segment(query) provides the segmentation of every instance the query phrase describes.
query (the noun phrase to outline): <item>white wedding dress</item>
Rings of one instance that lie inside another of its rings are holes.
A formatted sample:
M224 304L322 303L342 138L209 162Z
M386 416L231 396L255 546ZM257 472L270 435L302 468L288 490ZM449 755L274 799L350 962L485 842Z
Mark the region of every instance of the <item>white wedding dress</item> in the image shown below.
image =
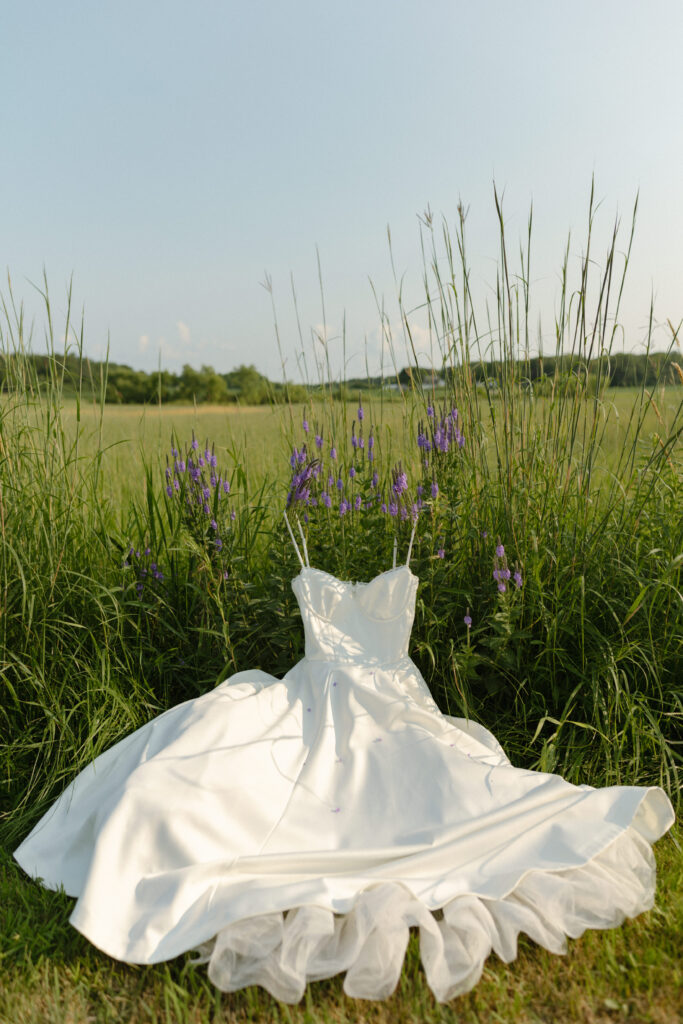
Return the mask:
M305 628L306 656L280 680L257 670L238 673L205 695L172 708L102 754L77 776L14 854L27 873L77 898L70 922L98 947L119 960L149 965L197 949L212 981L224 991L258 983L283 1002L299 1001L307 982L345 972L344 989L352 997L385 998L397 985L411 926L417 926L426 978L437 999L445 1001L475 985L491 949L505 961L513 960L520 931L557 954L587 928L609 928L653 906L656 869L651 845L675 820L671 803L661 788L574 786L556 775L513 768L493 735L477 723L441 714L408 652L418 581L406 565L383 573L367 584L346 582L305 565L293 583Z

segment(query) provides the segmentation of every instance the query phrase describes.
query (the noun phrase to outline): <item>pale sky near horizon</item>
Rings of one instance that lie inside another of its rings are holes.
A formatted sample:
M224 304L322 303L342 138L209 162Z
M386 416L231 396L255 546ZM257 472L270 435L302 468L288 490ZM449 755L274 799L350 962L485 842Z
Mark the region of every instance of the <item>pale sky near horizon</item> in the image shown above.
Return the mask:
M547 350L552 348L554 304L569 231L571 267L579 267L592 174L600 207L596 220L596 259L602 258L616 214L621 214L624 249L636 192L640 195L633 254L622 307L626 349L642 347L653 294L657 348L664 348L683 314L683 174L682 88L677 59L683 39L683 5L677 0L576 0L570 5L542 2L351 0L340 3L117 0L113 2L10 0L0 10L3 156L0 162L0 262L35 323L34 349L43 349L43 318L33 286L46 270L59 335L70 275L76 309L85 311L85 349L99 359L110 338L110 359L144 369L209 364L221 372L249 362L274 379L281 376L269 296L261 285L266 271L272 278L287 376L297 380L299 339L289 280L293 274L305 344L322 320L316 254L320 252L329 350L335 372L341 363L341 325L346 320L347 375L380 369L380 322L368 279L372 279L395 323L396 303L387 243L388 225L408 305L420 303L421 281L418 215L428 206L454 226L459 199L468 207L468 242L477 294L490 296L498 253L493 184L503 193L506 230L514 252L534 202L531 276ZM426 345L416 312L416 337Z

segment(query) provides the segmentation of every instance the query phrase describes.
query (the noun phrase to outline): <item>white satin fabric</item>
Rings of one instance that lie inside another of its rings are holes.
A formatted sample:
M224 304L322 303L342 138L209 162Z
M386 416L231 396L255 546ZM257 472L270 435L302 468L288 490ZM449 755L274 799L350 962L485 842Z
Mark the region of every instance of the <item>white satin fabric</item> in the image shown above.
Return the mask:
M227 991L258 983L284 1002L300 1000L307 982L345 971L344 991L365 998L385 998L396 987L411 926L419 929L423 966L436 999L446 1000L474 986L492 949L505 960L514 959L520 930L553 952L563 952L565 936L616 925L653 905L656 868L650 845L674 823L672 803L660 788L574 786L556 775L513 768L493 735L478 724L441 714L407 652L418 580L404 565L361 585L345 582L306 566L293 582L305 629L307 655L280 680L257 670L238 673L204 696L170 709L104 753L78 775L14 854L21 866L45 885L78 897L70 921L100 949L128 963L155 963L198 949L214 984Z

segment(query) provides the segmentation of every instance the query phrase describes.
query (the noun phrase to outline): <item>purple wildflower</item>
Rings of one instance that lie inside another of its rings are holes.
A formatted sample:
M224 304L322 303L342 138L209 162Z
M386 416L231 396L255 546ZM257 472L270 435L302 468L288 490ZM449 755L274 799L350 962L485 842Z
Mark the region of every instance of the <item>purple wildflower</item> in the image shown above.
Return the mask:
M185 472L186 468L186 464L184 460L179 460L177 464L177 469L179 473L181 473Z
M354 466L351 466L349 470L349 475L351 479L355 478L356 474L356 470Z
M306 418L304 418L303 421L302 426L305 433L308 433L309 428L309 424Z
M219 530L218 529L218 525L215 519L212 519L210 523L211 528L215 531Z
M513 578L515 585L517 589L521 589L522 585L522 578L521 573L517 570L514 574Z
M440 547L437 552L437 557L441 559L444 559L445 555L445 549L442 547Z
M332 504L332 500L329 494L323 491L321 499L326 508L330 508Z
M342 491L343 489L343 481L341 477L340 476L337 480L336 485L338 490Z
M400 463L397 468L393 471L394 481L392 489L398 497L408 489L408 481L407 476Z
M464 616L464 620L463 620L468 630L471 628L472 624L472 619L469 613Z
M212 454L209 459L210 466L213 468L217 468L217 461L218 461L216 456Z
M171 485L166 486L166 492L169 498L173 496L173 489Z
M231 521L235 521L236 517L236 511L233 509L230 514Z
M316 433L315 438L315 443L318 450L321 450L323 446L323 439L322 435Z
M398 504L394 501L390 501L389 506L389 514L392 516L396 516L398 512Z
M495 554L499 558L504 558L505 554L504 546L499 542L496 548Z
M219 552L223 547L223 542L221 538L220 537L216 537L214 542L216 548Z
M226 479L223 483L223 489L225 494L228 494L230 490L230 485L229 483Z
M436 498L439 491L438 484L434 478L431 485L431 494L432 498Z
M507 589L506 584L502 581L498 583L498 589L500 593L505 593Z
M428 417L433 418L434 418L434 414L435 415L433 406L430 403L427 408L427 413Z
M337 457L337 450L334 444L333 444L330 450L330 458L334 461L336 461Z
M359 422L362 422L364 418L364 411L362 405L362 401L359 395L359 406L357 411L357 415Z
M191 449L195 451L199 449L199 442L193 437L193 439L190 445Z
M380 510L382 514L386 514L387 512L387 506L385 502L381 502Z

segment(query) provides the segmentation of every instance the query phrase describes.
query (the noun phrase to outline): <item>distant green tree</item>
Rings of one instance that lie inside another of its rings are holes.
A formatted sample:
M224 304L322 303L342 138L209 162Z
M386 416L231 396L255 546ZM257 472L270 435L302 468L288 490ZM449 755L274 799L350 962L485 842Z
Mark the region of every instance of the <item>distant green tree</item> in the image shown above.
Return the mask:
M109 384L116 401L123 403L143 403L150 400L150 387L149 376L143 371L134 371L131 367L119 366L109 375Z
M271 396L272 388L268 379L264 376L252 365L242 365L234 370L223 375L223 379L227 387L242 404L257 405L267 403Z
M196 370L189 365L185 363L179 382L179 397L199 403L204 402L219 404L226 403L229 399L228 388L223 377L216 373L213 367L203 365L200 370Z

